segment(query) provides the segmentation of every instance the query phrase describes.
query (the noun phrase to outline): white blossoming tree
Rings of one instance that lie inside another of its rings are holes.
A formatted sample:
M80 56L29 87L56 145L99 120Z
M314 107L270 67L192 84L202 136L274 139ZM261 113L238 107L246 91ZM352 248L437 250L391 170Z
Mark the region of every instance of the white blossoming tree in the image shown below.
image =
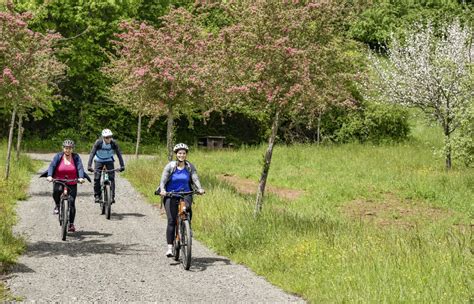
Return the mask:
M408 32L404 40L392 37L391 43L387 50L387 57L380 56L370 53L369 58L370 64L375 77L368 85L374 87L380 97L390 102L419 108L443 128L444 133L446 168L451 168L453 147L452 138L453 132L457 130L465 119L466 113L472 105L474 94L473 67L474 49L472 28L462 27L459 21L455 21L436 31L431 24L424 26L417 24L413 27L413 31Z

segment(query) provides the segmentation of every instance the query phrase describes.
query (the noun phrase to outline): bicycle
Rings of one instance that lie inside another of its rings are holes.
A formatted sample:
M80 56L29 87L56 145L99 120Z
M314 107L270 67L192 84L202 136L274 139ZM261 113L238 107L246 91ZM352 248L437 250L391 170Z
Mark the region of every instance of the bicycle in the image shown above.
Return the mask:
M170 192L166 193L165 197L175 197L180 199L177 202L178 206L178 210L175 233L175 237L173 243L173 256L175 261L180 261L180 253L181 255L181 262L185 270L189 270L191 265L192 247L192 234L190 226L190 215L186 207L184 196L187 195L197 194L200 192L194 191L187 192Z
M70 189L66 183L71 182L78 182L78 179L53 179L53 183L63 185L63 193L61 194L60 201L59 212L58 216L61 229L61 238L64 242L66 239L68 226L69 222L70 212L70 208L69 203L70 199L70 195L69 193Z
M121 170L119 168L108 170L105 165L101 170L96 170L97 172L101 172L101 186L100 184L101 192L101 198L99 202L100 204L101 214L105 214L106 218L106 219L110 220L111 214L112 197L111 188L111 182L109 179L109 174L107 173L113 172L117 172Z

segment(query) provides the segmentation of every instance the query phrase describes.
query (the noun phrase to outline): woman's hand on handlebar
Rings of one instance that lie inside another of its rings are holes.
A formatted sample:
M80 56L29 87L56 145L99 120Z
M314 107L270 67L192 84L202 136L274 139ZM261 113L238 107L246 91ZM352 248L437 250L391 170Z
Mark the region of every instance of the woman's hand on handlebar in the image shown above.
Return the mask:
M154 194L157 195L159 195L163 197L167 195L167 192L158 188L159 189L155 190Z
M205 190L201 188L202 189L198 189L197 193L200 195L203 195L205 192Z
M52 176L48 176L47 179L48 182L52 182L53 181L53 177Z

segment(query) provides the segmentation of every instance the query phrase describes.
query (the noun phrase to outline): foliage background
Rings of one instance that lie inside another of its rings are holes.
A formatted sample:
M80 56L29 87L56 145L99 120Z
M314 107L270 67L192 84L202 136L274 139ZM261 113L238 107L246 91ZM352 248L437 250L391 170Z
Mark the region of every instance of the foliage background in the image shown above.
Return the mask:
M159 17L167 13L171 7L184 7L201 17L202 22L209 30L215 32L224 26L232 23L231 19L219 5L204 9L191 0L80 1L76 0L53 1L33 0L14 0L16 11L32 10L36 16L31 27L39 31L56 30L66 38L59 46L60 52L59 57L68 67L68 75L60 85L63 97L61 103L56 104L52 114L37 120L30 116L25 126L25 139L48 140L58 140L58 144L65 137L71 137L77 141L92 142L104 127L112 129L122 143L135 141L137 118L107 98L106 94L111 83L100 70L107 62L106 51L112 51L110 40L117 31L118 21L134 18L160 27ZM459 18L465 23L473 25L473 1L438 0L402 1L376 0L355 0L347 1L337 0L344 4L345 10L339 26L346 37L362 43L359 52L366 53L366 47L375 48L386 43L390 32L400 35L415 20L434 20L435 24ZM353 94L361 105L354 110L350 111L332 108L323 115L321 129L324 140L332 142L367 141L403 141L410 132L404 110L378 104L371 104L362 100L355 87ZM250 145L261 143L265 138L270 126L268 118L251 116L237 109L236 113L212 114L209 121L180 119L177 123L177 139L193 144L198 143L200 137L208 135L225 135L227 142L238 146L243 144ZM279 138L287 143L298 142L311 142L315 140L315 127L307 129L304 115L299 123L288 124L280 131ZM165 143L166 131L165 117L160 117L148 128L151 121L144 117L145 131L142 136L142 142L146 145ZM5 136L10 116L0 108L0 136Z

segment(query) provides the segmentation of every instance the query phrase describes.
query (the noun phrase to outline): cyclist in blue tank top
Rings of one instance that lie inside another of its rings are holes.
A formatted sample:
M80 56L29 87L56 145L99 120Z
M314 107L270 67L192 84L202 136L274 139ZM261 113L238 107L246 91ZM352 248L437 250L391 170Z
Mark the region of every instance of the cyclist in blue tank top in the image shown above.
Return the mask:
M176 154L177 160L169 162L164 168L160 182L160 186L155 193L158 193L164 197L164 203L168 222L166 234L168 247L167 247L166 256L171 257L172 255L172 246L175 233L176 220L178 211L178 206L177 202L178 198L165 196L167 192L187 192L195 190L200 194L204 194L204 190L201 186L197 172L193 164L186 160L189 149L187 145L182 143L180 143L175 146L173 150ZM186 207L192 219L192 195L186 195L184 199L186 203Z
M108 170L114 170L114 154L116 154L119 160L120 166L120 172L124 171L125 169L124 163L120 149L117 144L112 138L112 132L108 129L104 129L102 132L102 139L99 139L95 142L90 154L88 162L88 169L90 172L94 172L94 192L95 202L98 203L100 199L100 178L101 174L100 171L105 165ZM115 172L109 172L109 180L111 181L112 203L115 202ZM95 171L92 167L92 160L95 164Z

